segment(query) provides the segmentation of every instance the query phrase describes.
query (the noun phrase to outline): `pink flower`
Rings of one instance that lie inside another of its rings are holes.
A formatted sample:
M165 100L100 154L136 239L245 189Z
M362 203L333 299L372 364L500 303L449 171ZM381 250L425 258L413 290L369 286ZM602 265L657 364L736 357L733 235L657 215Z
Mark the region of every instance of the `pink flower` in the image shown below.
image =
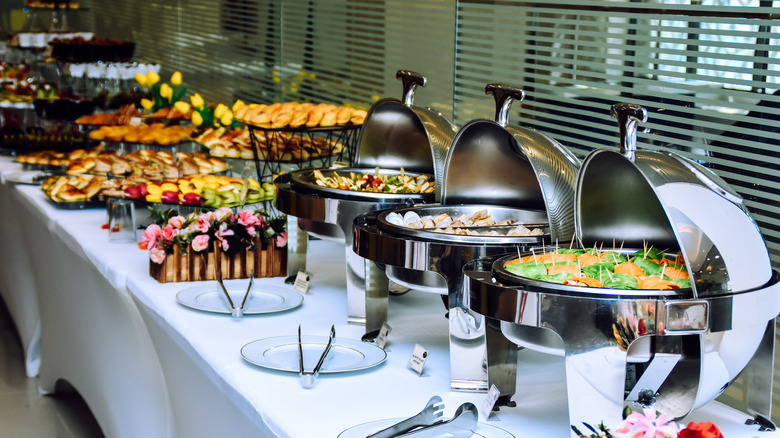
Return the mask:
M208 232L211 226L210 217L204 217L204 215L201 215L197 220L196 225L197 223L196 228L199 232L206 233Z
M209 240L209 235L197 235L192 241L192 249L198 252L205 250L208 246Z
M139 243L139 247L146 249L154 249L157 245L157 241L162 235L162 231L160 227L156 224L152 224L147 227L142 236L141 242Z
M284 247L287 244L288 236L286 231L284 231L276 236L276 246L282 248L280 247Z
M261 224L260 220L257 215L254 214L247 210L240 210L238 216L238 223L246 227L256 226Z
M226 239L223 238L226 236L230 236L234 235L233 230L227 230L227 223L221 223L218 229L215 233L215 237L220 241L222 245L223 251L227 251L229 249L229 245Z
M253 226L247 226L245 229L248 234L252 237L256 237L257 235L257 231L255 227Z
M644 408L644 414L634 413L630 414L627 418L618 425L615 436L626 438L676 438L679 430L677 423L673 421L673 418L667 415L657 415L656 411L650 408Z
M170 224L165 226L162 230L162 238L168 241L172 241L178 234L179 230L175 228L171 225Z
M180 216L174 216L169 219L168 224L172 226L176 229L181 229L183 226L185 222L185 218L179 215Z
M162 264L166 257L166 254L164 249L160 247L155 247L150 250L150 257L151 261L158 264Z

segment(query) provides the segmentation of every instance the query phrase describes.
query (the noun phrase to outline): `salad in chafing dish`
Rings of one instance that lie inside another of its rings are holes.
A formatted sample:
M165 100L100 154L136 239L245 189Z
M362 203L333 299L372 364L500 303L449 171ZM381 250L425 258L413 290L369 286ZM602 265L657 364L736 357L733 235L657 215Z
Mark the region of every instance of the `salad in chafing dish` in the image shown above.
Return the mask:
M623 289L652 289L656 290L690 288L691 284L684 260L680 252L670 259L667 251L650 246L629 254L617 250L607 251L592 249L557 249L550 251L535 252L506 262L503 267L508 272L518 276L537 280L576 286Z
M362 174L350 171L348 175L335 172L327 176L321 171L316 168L313 172L318 186L354 191L384 193L412 194L419 193L432 193L436 190L432 175L426 174L415 176L407 175L402 167L398 175L392 175L382 174L377 167L373 174L369 173Z

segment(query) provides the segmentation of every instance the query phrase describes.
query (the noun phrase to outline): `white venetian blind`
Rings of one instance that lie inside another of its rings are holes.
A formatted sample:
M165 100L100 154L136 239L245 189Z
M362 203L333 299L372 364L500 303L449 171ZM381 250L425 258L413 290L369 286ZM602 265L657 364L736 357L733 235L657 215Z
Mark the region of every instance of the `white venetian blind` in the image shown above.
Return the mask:
M548 133L582 156L593 148L615 145L618 127L608 114L612 103L627 102L642 104L650 110L649 121L640 128L639 147L674 151L707 165L731 184L743 197L766 238L775 266L780 266L780 95L775 95L780 77L777 47L779 12L770 1L597 1L571 0L540 2L479 0L458 2L456 97L455 115L458 122L492 113L492 100L482 92L487 81L504 82L521 87L528 93L525 101L514 110L509 123L528 124Z

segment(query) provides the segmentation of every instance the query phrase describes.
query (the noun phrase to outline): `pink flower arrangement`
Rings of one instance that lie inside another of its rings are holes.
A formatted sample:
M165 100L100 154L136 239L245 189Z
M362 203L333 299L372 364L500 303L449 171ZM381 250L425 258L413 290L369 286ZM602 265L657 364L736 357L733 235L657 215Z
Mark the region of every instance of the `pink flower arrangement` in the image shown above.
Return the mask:
M654 409L649 408L645 408L642 414L634 412L618 425L615 434L617 437L630 438L676 438L679 431L679 427L672 417L662 414L658 416Z
M659 415L653 408L644 408L643 413L634 412L628 415L617 427L614 432L602 424L595 428L587 423L583 423L592 434L586 435L579 431L577 427L571 425L571 428L578 437L583 438L724 438L717 426L709 422L691 422L682 430L672 417L663 414Z
M259 238L263 246L270 244L280 248L287 244L286 220L284 216L269 217L262 211L239 210L236 214L230 208L220 208L213 211L198 214L194 213L186 217L178 215L172 210L153 213L154 223L147 227L138 248L149 250L151 262L162 264L168 254L172 254L175 246L179 244L182 255L187 254L190 249L197 253L209 251L212 242L217 242L223 252L232 253L247 249L256 249L256 238Z

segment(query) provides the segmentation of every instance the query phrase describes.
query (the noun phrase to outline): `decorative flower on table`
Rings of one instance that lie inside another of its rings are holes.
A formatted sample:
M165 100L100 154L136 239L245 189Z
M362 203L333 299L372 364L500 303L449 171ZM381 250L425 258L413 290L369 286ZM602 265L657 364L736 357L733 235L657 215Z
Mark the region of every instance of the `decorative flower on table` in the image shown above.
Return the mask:
M652 408L645 408L642 413L635 412L628 415L616 428L614 432L602 424L594 427L586 423L582 424L592 433L588 435L583 433L575 426L570 427L578 437L583 438L724 438L717 426L710 422L690 422L683 430L669 415L659 414Z
M200 94L196 93L190 97L190 104L182 101L178 102L174 105L176 109L185 114L192 112L191 120L194 125L208 127L214 126L219 127L237 127L241 124L234 119L233 110L239 106L245 105L242 101L238 100L231 109L221 103L215 105L207 103Z
M160 83L160 76L152 70L145 74L137 73L135 78L139 85L147 89L151 96L151 99L145 98L140 100L143 108L153 113L161 109L176 106L181 100L187 91L187 87L182 86L182 76L180 72L174 72L170 79L170 84L166 83Z
M287 244L286 219L283 215L271 215L261 210L254 211L242 210L235 213L229 208L224 207L216 210L202 213L192 213L186 217L178 215L174 209L161 211L152 210L152 224L147 227L139 244L139 248L149 251L151 260L155 263L162 264L166 256L173 253L174 249L178 243L182 255L187 255L190 249L197 253L208 251L214 241L223 251L229 255L246 249L256 249L256 238L259 238L263 245L273 244L279 249Z

